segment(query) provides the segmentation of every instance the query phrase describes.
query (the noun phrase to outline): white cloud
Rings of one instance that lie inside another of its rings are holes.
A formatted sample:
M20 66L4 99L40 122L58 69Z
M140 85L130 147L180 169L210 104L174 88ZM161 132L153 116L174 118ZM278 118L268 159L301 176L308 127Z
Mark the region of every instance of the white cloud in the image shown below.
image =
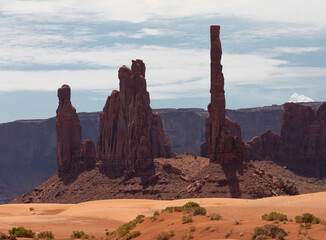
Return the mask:
M311 24L325 27L326 23L326 15L323 13L326 6L325 0L313 0L309 1L303 0L276 0L272 1L266 0L208 0L204 1L198 0L177 1L173 0L167 0L163 1L157 0L148 1L134 0L113 0L109 1L103 0L94 0L90 2L86 0L58 0L54 1L22 0L4 0L0 9L3 14L10 15L19 15L39 20L44 17L58 19L59 16L62 20L73 19L85 19L99 21L125 21L137 23L146 21L155 18L163 18L167 19L196 16L220 15L230 17L234 16L252 19L258 21L271 21L304 24Z
M283 53L298 54L308 53L313 52L324 51L325 49L325 47L291 47L288 46L284 47L277 47L272 50L275 51L279 53Z
M77 50L71 49L33 48L13 47L9 49L0 49L0 66L34 66L56 66L59 70L25 71L11 70L0 70L0 91L31 90L55 90L64 83L70 84L73 90L82 90L118 89L117 73L120 66L125 65L130 66L130 60L139 58L144 60L147 69L146 76L149 91L153 99L189 97L208 97L210 84L209 57L209 49L183 49L149 45L145 46L131 45L118 45L110 48L94 48ZM281 89L287 86L300 86L304 88L313 87L301 80L317 77L326 77L326 68L306 67L292 67L287 61L256 54L229 54L225 51L222 58L223 70L226 86L252 85L271 86ZM81 66L78 70L64 68L72 64ZM99 70L91 70L93 66L98 66Z
M145 36L156 36L165 34L165 31L164 31L160 29L154 29L146 28L142 28L139 32L134 34L130 35L131 38L143 38Z
M314 100L308 97L303 95L299 95L298 93L293 93L290 98L290 101L288 102L313 102Z

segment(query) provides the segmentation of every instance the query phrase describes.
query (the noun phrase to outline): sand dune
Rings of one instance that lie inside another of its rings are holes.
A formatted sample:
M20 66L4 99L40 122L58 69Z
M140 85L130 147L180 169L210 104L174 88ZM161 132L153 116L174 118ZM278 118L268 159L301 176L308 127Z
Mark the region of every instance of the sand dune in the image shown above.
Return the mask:
M163 209L168 206L178 206L190 201L198 202L201 206L206 208L208 212L213 212L220 213L226 221L233 221L238 220L250 222L252 227L256 222L261 225L261 216L265 213L273 211L281 212L287 214L290 219L305 212L309 212L323 219L326 219L326 192L317 193L294 196L287 196L275 197L253 200L235 199L215 198L193 199L186 199L169 201L155 200L133 200L129 199L107 200L94 201L77 204L14 204L0 205L0 231L7 232L11 227L23 226L31 229L37 232L51 230L57 238L68 238L73 230L82 230L89 234L99 237L105 237L105 228L110 231L114 230L120 225L135 218L139 214L144 214L146 217L152 215L154 211ZM326 238L326 229L325 231L325 240ZM34 208L31 212L30 208Z

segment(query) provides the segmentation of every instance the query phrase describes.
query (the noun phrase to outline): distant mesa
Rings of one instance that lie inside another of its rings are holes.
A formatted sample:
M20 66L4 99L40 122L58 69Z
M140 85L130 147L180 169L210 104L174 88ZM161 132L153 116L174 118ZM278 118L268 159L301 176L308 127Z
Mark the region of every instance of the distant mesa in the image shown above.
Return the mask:
M296 103L285 103L283 106L281 124L281 136L276 135L269 130L257 137L254 137L246 146L246 159L261 160L271 159L271 160L285 164L295 171L303 174L322 178L326 176L326 102L323 102L315 112L312 107L303 105Z

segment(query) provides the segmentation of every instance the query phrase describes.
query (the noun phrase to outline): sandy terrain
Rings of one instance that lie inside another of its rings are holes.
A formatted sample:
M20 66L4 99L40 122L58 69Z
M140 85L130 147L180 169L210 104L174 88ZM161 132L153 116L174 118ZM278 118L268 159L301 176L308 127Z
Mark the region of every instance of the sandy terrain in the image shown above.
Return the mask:
M326 192L293 196L286 196L276 197L254 200L213 198L209 199L186 199L170 201L154 200L132 200L128 199L116 200L104 200L88 202L77 204L16 204L0 205L0 231L7 233L10 228L20 226L31 229L36 232L45 231L52 231L57 239L69 238L73 230L81 230L98 238L105 238L105 229L112 231L122 224L133 219L139 214L143 214L146 216L152 216L153 212L157 210L160 211L168 206L179 206L189 201L194 201L206 208L208 213L217 213L222 214L223 220L217 221L209 221L208 218L201 216L195 216L192 224L197 229L194 233L194 239L224 239L226 233L232 229L232 235L227 239L249 239L250 234L256 226L262 226L268 222L261 220L261 216L272 211L280 212L288 215L289 219L306 212L309 212L323 219L326 219ZM164 230L174 230L177 235L171 239L180 239L181 235L191 226L188 224L181 224L182 213L169 213L167 212L160 215L161 221L152 222L148 218L134 230L140 230L143 233L136 239L153 239L159 233ZM326 226L321 224L312 226L314 227L307 232L307 236L298 235L299 224L293 222L285 224L280 223L280 226L291 233L286 239L307 239L308 235L314 239L326 239ZM208 225L212 226L210 231L199 231ZM235 224L236 220L240 222L239 226ZM31 212L30 208L35 208Z

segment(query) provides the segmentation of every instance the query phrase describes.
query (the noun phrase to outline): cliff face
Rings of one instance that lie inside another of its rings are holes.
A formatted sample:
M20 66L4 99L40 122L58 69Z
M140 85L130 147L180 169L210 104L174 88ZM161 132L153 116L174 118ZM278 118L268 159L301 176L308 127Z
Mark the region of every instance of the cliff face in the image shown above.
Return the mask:
M281 125L281 136L276 135L270 131L268 131L258 137L253 138L246 146L246 159L252 159L263 160L270 159L286 165L295 171L307 175L321 177L326 177L326 102L323 102L315 112L312 107L294 103L286 103L283 105Z
M236 163L242 163L244 156L244 144L239 137L233 137L225 121L225 106L224 83L224 79L222 71L221 59L222 53L221 43L219 38L220 28L219 26L211 26L210 30L211 36L211 86L210 90L211 94L211 101L208 107L209 114L206 120L205 135L205 142L201 146L201 156L209 156L211 162L215 162L223 164Z
M292 168L304 173L312 174L321 177L326 177L326 101L319 106L319 108L315 111L310 107L292 103L287 103L283 105L281 134L282 142L280 149L280 159L290 165Z
M120 91L113 91L111 95L107 99L106 103L100 116L100 122L99 135L97 145L97 154L103 165L106 170L115 170L115 172L122 172L128 170L144 170L153 166L153 157L169 157L172 152L169 143L166 141L160 116L156 113L153 113L150 104L149 94L146 89L145 70L145 65L142 60L134 60L131 69L125 66L119 68Z

